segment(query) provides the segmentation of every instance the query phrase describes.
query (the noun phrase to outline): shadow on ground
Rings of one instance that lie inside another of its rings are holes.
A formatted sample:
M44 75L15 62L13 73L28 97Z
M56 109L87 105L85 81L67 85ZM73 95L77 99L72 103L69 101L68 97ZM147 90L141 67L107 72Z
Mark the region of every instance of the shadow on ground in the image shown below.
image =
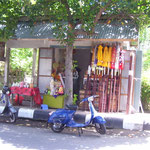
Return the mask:
M7 120L3 119L0 119L0 143L10 145L15 149L19 149L23 150L26 149L47 150L52 149L63 150L68 150L72 149L77 150L81 150L86 149L84 150L101 149L99 148L108 149L106 148L114 150L113 149L129 146L131 145L138 146L138 144L142 145L149 144L149 142L147 138L150 137L150 132L148 131L135 131L116 129L107 129L107 134L105 135L100 135L100 134L96 132L94 128L87 128L83 130L83 133L80 138L76 129L73 130L69 128L63 130L63 132L59 133L53 133L49 127L47 129L46 124L46 122L36 121L25 119L18 119L16 123L12 124Z

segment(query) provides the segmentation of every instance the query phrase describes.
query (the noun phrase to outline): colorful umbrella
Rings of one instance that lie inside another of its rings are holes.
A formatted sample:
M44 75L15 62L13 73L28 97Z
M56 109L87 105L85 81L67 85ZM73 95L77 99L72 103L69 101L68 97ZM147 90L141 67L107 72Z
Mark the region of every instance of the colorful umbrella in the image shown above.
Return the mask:
M103 55L102 51L103 49L102 45L99 45L97 55L97 66L102 66L103 59Z

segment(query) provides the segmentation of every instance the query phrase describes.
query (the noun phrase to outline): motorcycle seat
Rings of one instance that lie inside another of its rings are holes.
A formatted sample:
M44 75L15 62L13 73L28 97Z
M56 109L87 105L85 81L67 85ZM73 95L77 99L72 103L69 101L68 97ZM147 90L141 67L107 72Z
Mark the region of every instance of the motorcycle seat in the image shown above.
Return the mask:
M66 107L71 110L76 110L78 106L76 105L70 105L66 104Z

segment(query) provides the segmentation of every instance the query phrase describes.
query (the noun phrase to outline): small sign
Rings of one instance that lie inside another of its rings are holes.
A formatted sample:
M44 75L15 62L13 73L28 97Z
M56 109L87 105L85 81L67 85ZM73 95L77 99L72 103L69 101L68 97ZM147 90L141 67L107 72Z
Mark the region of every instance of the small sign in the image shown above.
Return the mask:
M138 46L138 42L136 41L132 41L130 44L130 46Z

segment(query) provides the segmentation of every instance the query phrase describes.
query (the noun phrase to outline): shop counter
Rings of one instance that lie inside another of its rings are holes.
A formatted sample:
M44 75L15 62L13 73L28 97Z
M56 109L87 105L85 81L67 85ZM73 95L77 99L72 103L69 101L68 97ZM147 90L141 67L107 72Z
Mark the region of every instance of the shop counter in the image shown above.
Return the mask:
M44 95L43 98L43 104L47 104L49 106L47 107L54 108L63 108L64 106L64 100L65 96L64 95L60 96L55 96L57 97L50 95Z

